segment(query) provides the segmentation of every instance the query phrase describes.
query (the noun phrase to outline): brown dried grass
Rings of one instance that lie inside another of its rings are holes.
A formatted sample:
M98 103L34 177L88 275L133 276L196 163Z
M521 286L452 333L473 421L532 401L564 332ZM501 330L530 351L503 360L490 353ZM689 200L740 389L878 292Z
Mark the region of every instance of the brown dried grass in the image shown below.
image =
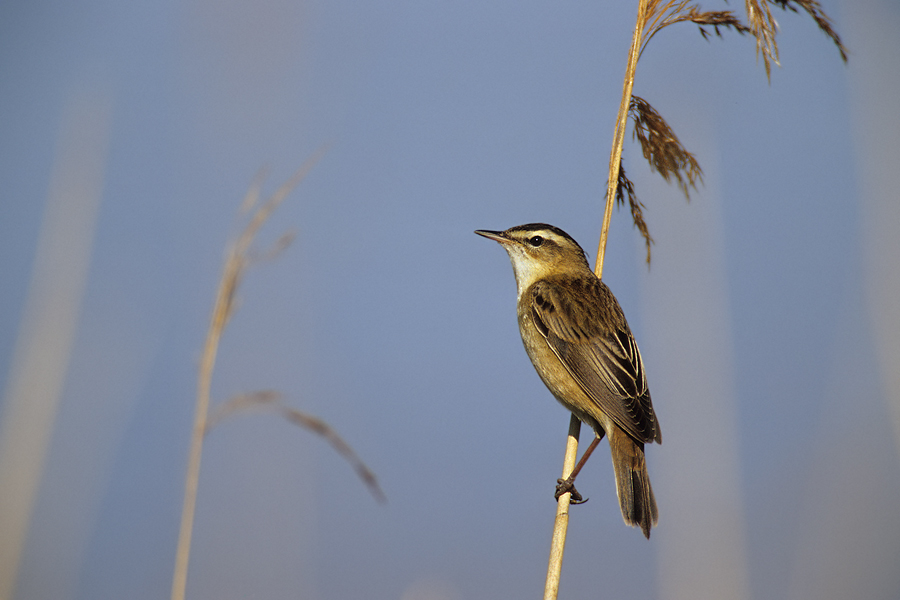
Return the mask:
M843 61L848 62L848 52L840 37L834 29L830 17L823 11L819 2L815 0L769 0L775 5L787 11L787 9L797 14L798 8L804 10L814 21L820 30L830 38L837 48Z
M623 206L627 200L633 220L634 226L638 229L645 241L646 253L646 262L649 264L651 260L651 246L654 242L649 232L649 229L643 217L643 210L644 206L639 200L636 194L633 183L626 175L624 167L620 167L616 197L616 202L617 206Z
M651 169L657 172L668 182L676 181L686 198L690 199L690 188L697 189L697 183L702 183L702 169L693 154L687 151L666 121L647 101L637 96L632 96L630 114L634 123L633 138L637 138L641 145L643 156L648 162Z
M708 27L712 27L716 36L722 37L722 29L731 29L742 35L753 32L731 11L704 11L696 4L689 0L658 0L649 2L644 27L645 34L641 44L641 54L653 37L664 28L680 22L691 22L697 25L701 34L706 39L710 38Z

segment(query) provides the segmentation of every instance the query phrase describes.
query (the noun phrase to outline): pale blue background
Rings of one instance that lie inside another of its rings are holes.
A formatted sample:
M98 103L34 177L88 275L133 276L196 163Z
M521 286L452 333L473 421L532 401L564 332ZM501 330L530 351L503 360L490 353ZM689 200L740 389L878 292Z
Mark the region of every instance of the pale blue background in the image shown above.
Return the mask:
M290 404L328 420L375 471L390 501L377 505L344 462L318 438L272 417L254 415L228 422L210 435L205 450L188 595L195 598L527 598L541 594L568 416L542 387L522 350L515 323L513 276L504 252L471 232L542 220L563 227L595 254L610 142L633 20L633 2L189 1L88 2L2 2L0 10L0 382L8 378L61 120L68 99L86 89L111 99L110 148L85 300L55 438L20 577L18 598L161 598L169 593L194 395L196 367L227 241L234 237L236 207L259 167L270 167L269 192L324 143L332 147L262 232L261 246L292 229L299 237L277 260L255 267L242 287L240 309L224 337L214 382L215 399L265 387L282 391ZM853 130L853 53L867 38L842 26L851 3L823 2L852 51L849 67L807 17L779 11L781 66L768 83L750 40L730 33L706 43L691 25L660 33L642 59L635 90L664 114L716 183L729 303L741 486L750 590L760 599L804 597L796 588L798 545L815 539L809 476L846 443L847 424L862 420L870 455L864 483L888 499L900 493L900 471L873 349L861 278L860 186ZM563 581L564 598L659 597L657 543L665 535L666 495L657 493L663 518L650 543L620 522L604 450L578 486L592 501L574 511ZM666 350L646 343L641 281L657 275L642 265L643 245L624 211L615 214L605 273L639 338L664 435L668 416L677 411L652 369ZM873 588L857 597L896 599L900 593L900 503L857 517L882 524L888 542L878 547ZM654 233L660 202L703 213L704 191L688 205L673 187L656 194L629 134L624 155ZM88 432L100 454L79 456L79 431ZM78 460L94 461L94 479L78 478ZM666 444L648 453L652 475ZM897 5L885 3L885 14L899 22ZM94 414L80 402L100 398ZM865 68L897 69L897 61Z

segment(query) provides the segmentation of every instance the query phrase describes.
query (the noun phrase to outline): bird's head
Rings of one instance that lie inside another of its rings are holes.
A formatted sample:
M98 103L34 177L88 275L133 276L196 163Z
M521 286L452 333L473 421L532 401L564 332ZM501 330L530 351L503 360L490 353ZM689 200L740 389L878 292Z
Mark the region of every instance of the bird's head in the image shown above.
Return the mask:
M586 272L591 272L584 251L574 239L561 229L551 225L540 223L533 223L510 228L504 231L476 230L477 234L500 243L510 256L520 294L534 282L552 275L566 274L573 275L582 275Z

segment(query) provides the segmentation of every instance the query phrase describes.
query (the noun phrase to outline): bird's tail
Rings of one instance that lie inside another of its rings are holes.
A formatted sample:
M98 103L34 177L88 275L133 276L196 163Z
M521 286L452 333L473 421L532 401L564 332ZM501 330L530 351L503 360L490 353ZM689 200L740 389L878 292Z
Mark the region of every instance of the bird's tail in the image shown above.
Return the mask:
M617 493L623 518L627 525L640 527L646 538L650 538L650 529L658 522L658 511L646 467L643 444L635 442L626 432L617 427L610 427L608 434L616 481Z

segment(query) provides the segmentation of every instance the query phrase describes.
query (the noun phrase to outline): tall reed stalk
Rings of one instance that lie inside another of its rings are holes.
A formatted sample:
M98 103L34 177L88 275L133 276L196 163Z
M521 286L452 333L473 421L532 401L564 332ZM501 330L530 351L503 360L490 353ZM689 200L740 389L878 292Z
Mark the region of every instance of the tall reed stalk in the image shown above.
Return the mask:
M376 498L383 502L385 498L374 475L357 456L346 442L326 423L320 419L284 405L278 392L264 391L238 395L223 403L210 416L210 394L212 377L221 336L235 309L236 294L246 270L254 262L251 246L259 230L273 212L310 171L324 153L324 147L306 161L270 198L257 208L262 178L258 177L248 192L242 206L244 212L254 210L247 224L228 252L214 305L199 367L195 413L190 445L181 523L177 546L171 600L184 600L185 596L194 520L196 511L199 477L204 438L213 426L226 417L236 412L251 408L273 409L289 422L319 434L348 461ZM287 235L280 239L271 254L285 247L291 241Z
M747 26L732 11L703 11L691 0L638 0L637 19L627 60L622 95L615 125L609 166L604 213L594 270L597 277L602 277L606 246L613 207L628 202L634 224L644 238L649 266L653 241L643 215L644 206L638 199L633 184L627 177L621 163L628 116L634 120L634 133L652 170L657 172L668 182L676 182L688 200L692 189L702 182L702 170L694 156L685 149L670 126L647 101L633 94L637 64L650 40L664 28L675 23L688 22L697 25L702 36L708 40L711 30L719 38L723 29L755 37L757 55L762 56L767 77L771 79L771 64L778 65L777 24L771 14L769 4L786 11L805 11L836 46L843 61L847 62L847 51L817 0L745 0ZM544 600L556 600L558 593L567 530L571 493L560 494L552 538ZM562 478L568 478L576 464L580 422L573 414L570 421Z

